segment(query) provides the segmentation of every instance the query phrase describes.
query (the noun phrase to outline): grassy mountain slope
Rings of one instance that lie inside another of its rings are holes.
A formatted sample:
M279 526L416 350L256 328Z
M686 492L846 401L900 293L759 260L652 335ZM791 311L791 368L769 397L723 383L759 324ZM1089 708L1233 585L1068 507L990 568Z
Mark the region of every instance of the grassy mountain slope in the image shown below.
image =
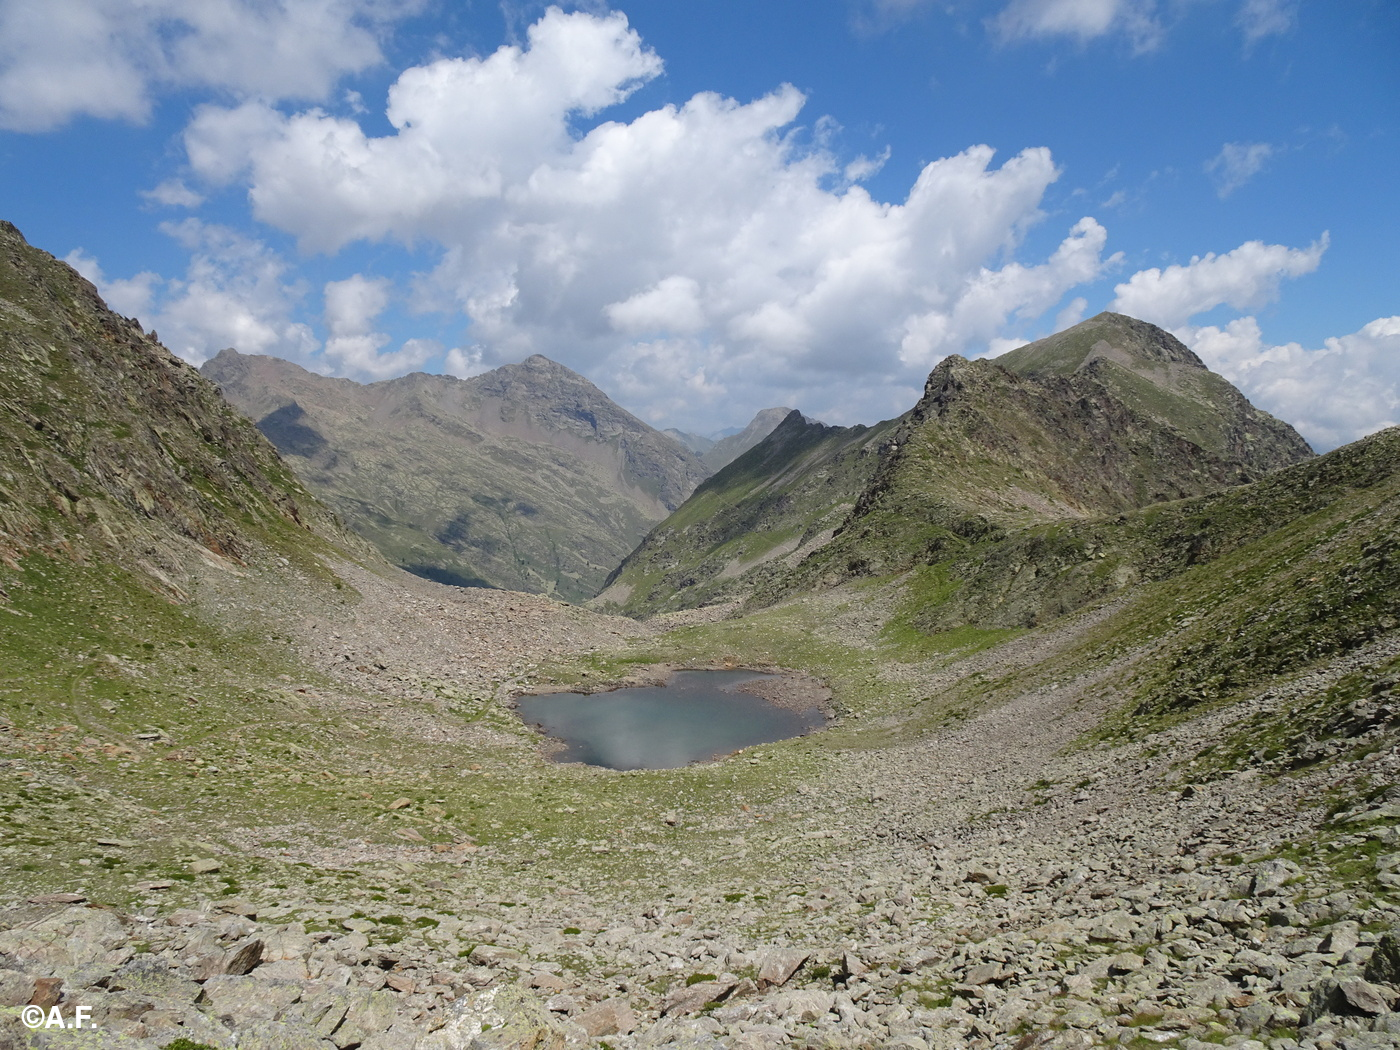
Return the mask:
M938 560L943 550L1045 523L1075 521L1190 497L1252 480L1312 454L1293 429L1258 410L1165 331L1121 315L1104 314L993 362L949 357L930 374L922 400L905 416L864 440L859 467L829 475L825 459L788 460L786 446L774 438L741 460L746 470L720 472L687 506L658 528L614 576L614 588L600 597L633 614L703 605L724 597L743 596L758 604L853 577L886 575ZM817 529L801 529L802 554L731 583L746 568L729 548L744 531L792 533L781 503L775 518L763 479L781 475L783 491L844 492L821 505L830 542L815 544ZM833 509L845 504L844 520L832 520Z
M1200 497L1162 504L1115 516L1053 523L951 541L906 577L899 623L927 635L969 628L984 630L1035 627L1107 598L1129 595L1140 611L1119 613L1117 625L1098 639L1112 650L1167 638L1150 667L1124 686L1138 715L1174 711L1219 698L1264 676L1288 673L1313 661L1349 652L1395 627L1400 610L1400 429L1390 429L1330 453L1272 473L1257 482ZM1198 612L1188 617L1181 610L1186 601Z
M359 549L286 468L271 445L190 367L146 335L138 324L108 312L92 285L46 253L29 246L11 224L0 224L0 549L0 559L13 568L26 553L56 553L80 565L97 560L118 565L170 595L182 595L191 565L216 564L235 570L257 552L269 550L304 561L308 550Z
M784 406L760 410L747 426L737 433L722 438L700 453L702 461L711 472L718 471L760 442L788 417L793 410Z
M1291 427L1255 407L1224 378L1208 370L1200 359L1174 336L1153 325L1119 314L1105 312L1056 334L995 358L997 364L1017 374L1039 378L1052 376L1089 375L1137 414L1173 429L1213 457L1238 463L1250 477L1296 461L1312 451Z
M836 428L808 420L793 410L765 439L705 481L681 509L656 528L612 574L594 604L600 608L622 608L634 616L746 596L776 574L781 575L814 546L826 542L848 514L876 469L880 443L898 422L893 420L873 427Z
M680 505L707 471L693 455L623 410L581 376L540 356L466 380L419 373L368 385L314 375L289 362L226 350L204 365L203 372L271 438L308 486L394 563L438 582L513 588L578 600L593 594L606 575L655 522Z

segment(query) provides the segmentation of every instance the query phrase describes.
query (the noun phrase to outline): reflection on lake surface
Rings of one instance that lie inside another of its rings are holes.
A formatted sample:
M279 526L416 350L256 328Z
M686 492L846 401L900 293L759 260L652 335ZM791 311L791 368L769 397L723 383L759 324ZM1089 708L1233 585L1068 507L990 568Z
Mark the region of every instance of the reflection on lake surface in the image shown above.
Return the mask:
M780 677L751 671L685 671L674 673L667 685L630 688L595 694L561 693L518 698L516 705L521 717L567 745L552 757L561 762L580 762L622 770L675 768L753 745L800 735L824 723L824 714L818 706L793 710L737 689L741 684Z

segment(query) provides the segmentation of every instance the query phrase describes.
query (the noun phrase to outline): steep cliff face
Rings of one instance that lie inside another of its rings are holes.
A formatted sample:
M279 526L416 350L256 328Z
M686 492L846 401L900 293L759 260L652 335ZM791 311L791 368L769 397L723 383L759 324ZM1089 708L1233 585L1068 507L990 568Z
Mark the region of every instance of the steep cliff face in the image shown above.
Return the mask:
M330 516L300 485L265 438L218 395L216 388L131 321L109 311L89 282L48 254L28 245L15 226L0 222L0 559L13 567L22 556L35 552L120 564L170 594L181 595L185 568L193 557L236 565L261 548L300 553L308 544L339 544L347 539Z
M651 526L678 507L708 472L695 456L619 407L590 382L565 367L538 355L467 380L419 373L368 385L315 375L289 362L224 350L202 370L274 442L310 488L394 563L439 582L506 587L580 600L590 595Z

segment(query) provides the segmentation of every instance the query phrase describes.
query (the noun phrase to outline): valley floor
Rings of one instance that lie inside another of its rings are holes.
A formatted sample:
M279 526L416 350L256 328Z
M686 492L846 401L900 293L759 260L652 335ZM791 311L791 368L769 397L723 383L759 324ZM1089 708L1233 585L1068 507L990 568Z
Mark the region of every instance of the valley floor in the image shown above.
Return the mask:
M0 736L7 825L0 861L0 1046L167 1047L179 1038L214 1047L441 1050L470 1047L1038 1047L1233 1045L1350 1050L1400 1044L1400 757L1391 720L1400 631L1225 705L1117 732L1125 682L1154 640L1083 658L1120 607L1110 604L1037 630L913 647L890 640L880 586L855 584L738 620L689 615L643 625L516 593L456 590L340 566L354 600L284 608L250 602L236 578L212 572L197 594L200 610L260 641L266 664L240 664L236 645L218 665L158 674L120 653L85 652L43 681L51 703L13 713ZM528 686L643 680L672 667L729 664L808 671L831 684L841 716L825 731L682 770L621 773L548 763L506 702ZM1263 739L1265 731L1361 676L1368 687L1329 734L1300 746ZM25 1029L19 1009L32 1002L71 1020L83 1005L97 1029ZM3 687L17 696L37 680L12 666Z

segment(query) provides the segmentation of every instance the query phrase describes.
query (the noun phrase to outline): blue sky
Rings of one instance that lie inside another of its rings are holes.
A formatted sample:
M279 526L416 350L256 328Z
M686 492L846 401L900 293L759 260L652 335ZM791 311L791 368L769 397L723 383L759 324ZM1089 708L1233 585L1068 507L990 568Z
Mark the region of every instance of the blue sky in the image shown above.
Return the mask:
M942 356L994 354L1109 308L1169 327L1214 367L1324 450L1400 420L1400 57L1400 8L1390 0L787 0L546 4L402 0L0 0L0 216L93 279L111 303L196 364L225 346L287 357L317 371L372 381L416 369L469 375L538 351L580 371L649 423L703 432L744 423L759 408L782 403L834 423L872 422L907 409Z

